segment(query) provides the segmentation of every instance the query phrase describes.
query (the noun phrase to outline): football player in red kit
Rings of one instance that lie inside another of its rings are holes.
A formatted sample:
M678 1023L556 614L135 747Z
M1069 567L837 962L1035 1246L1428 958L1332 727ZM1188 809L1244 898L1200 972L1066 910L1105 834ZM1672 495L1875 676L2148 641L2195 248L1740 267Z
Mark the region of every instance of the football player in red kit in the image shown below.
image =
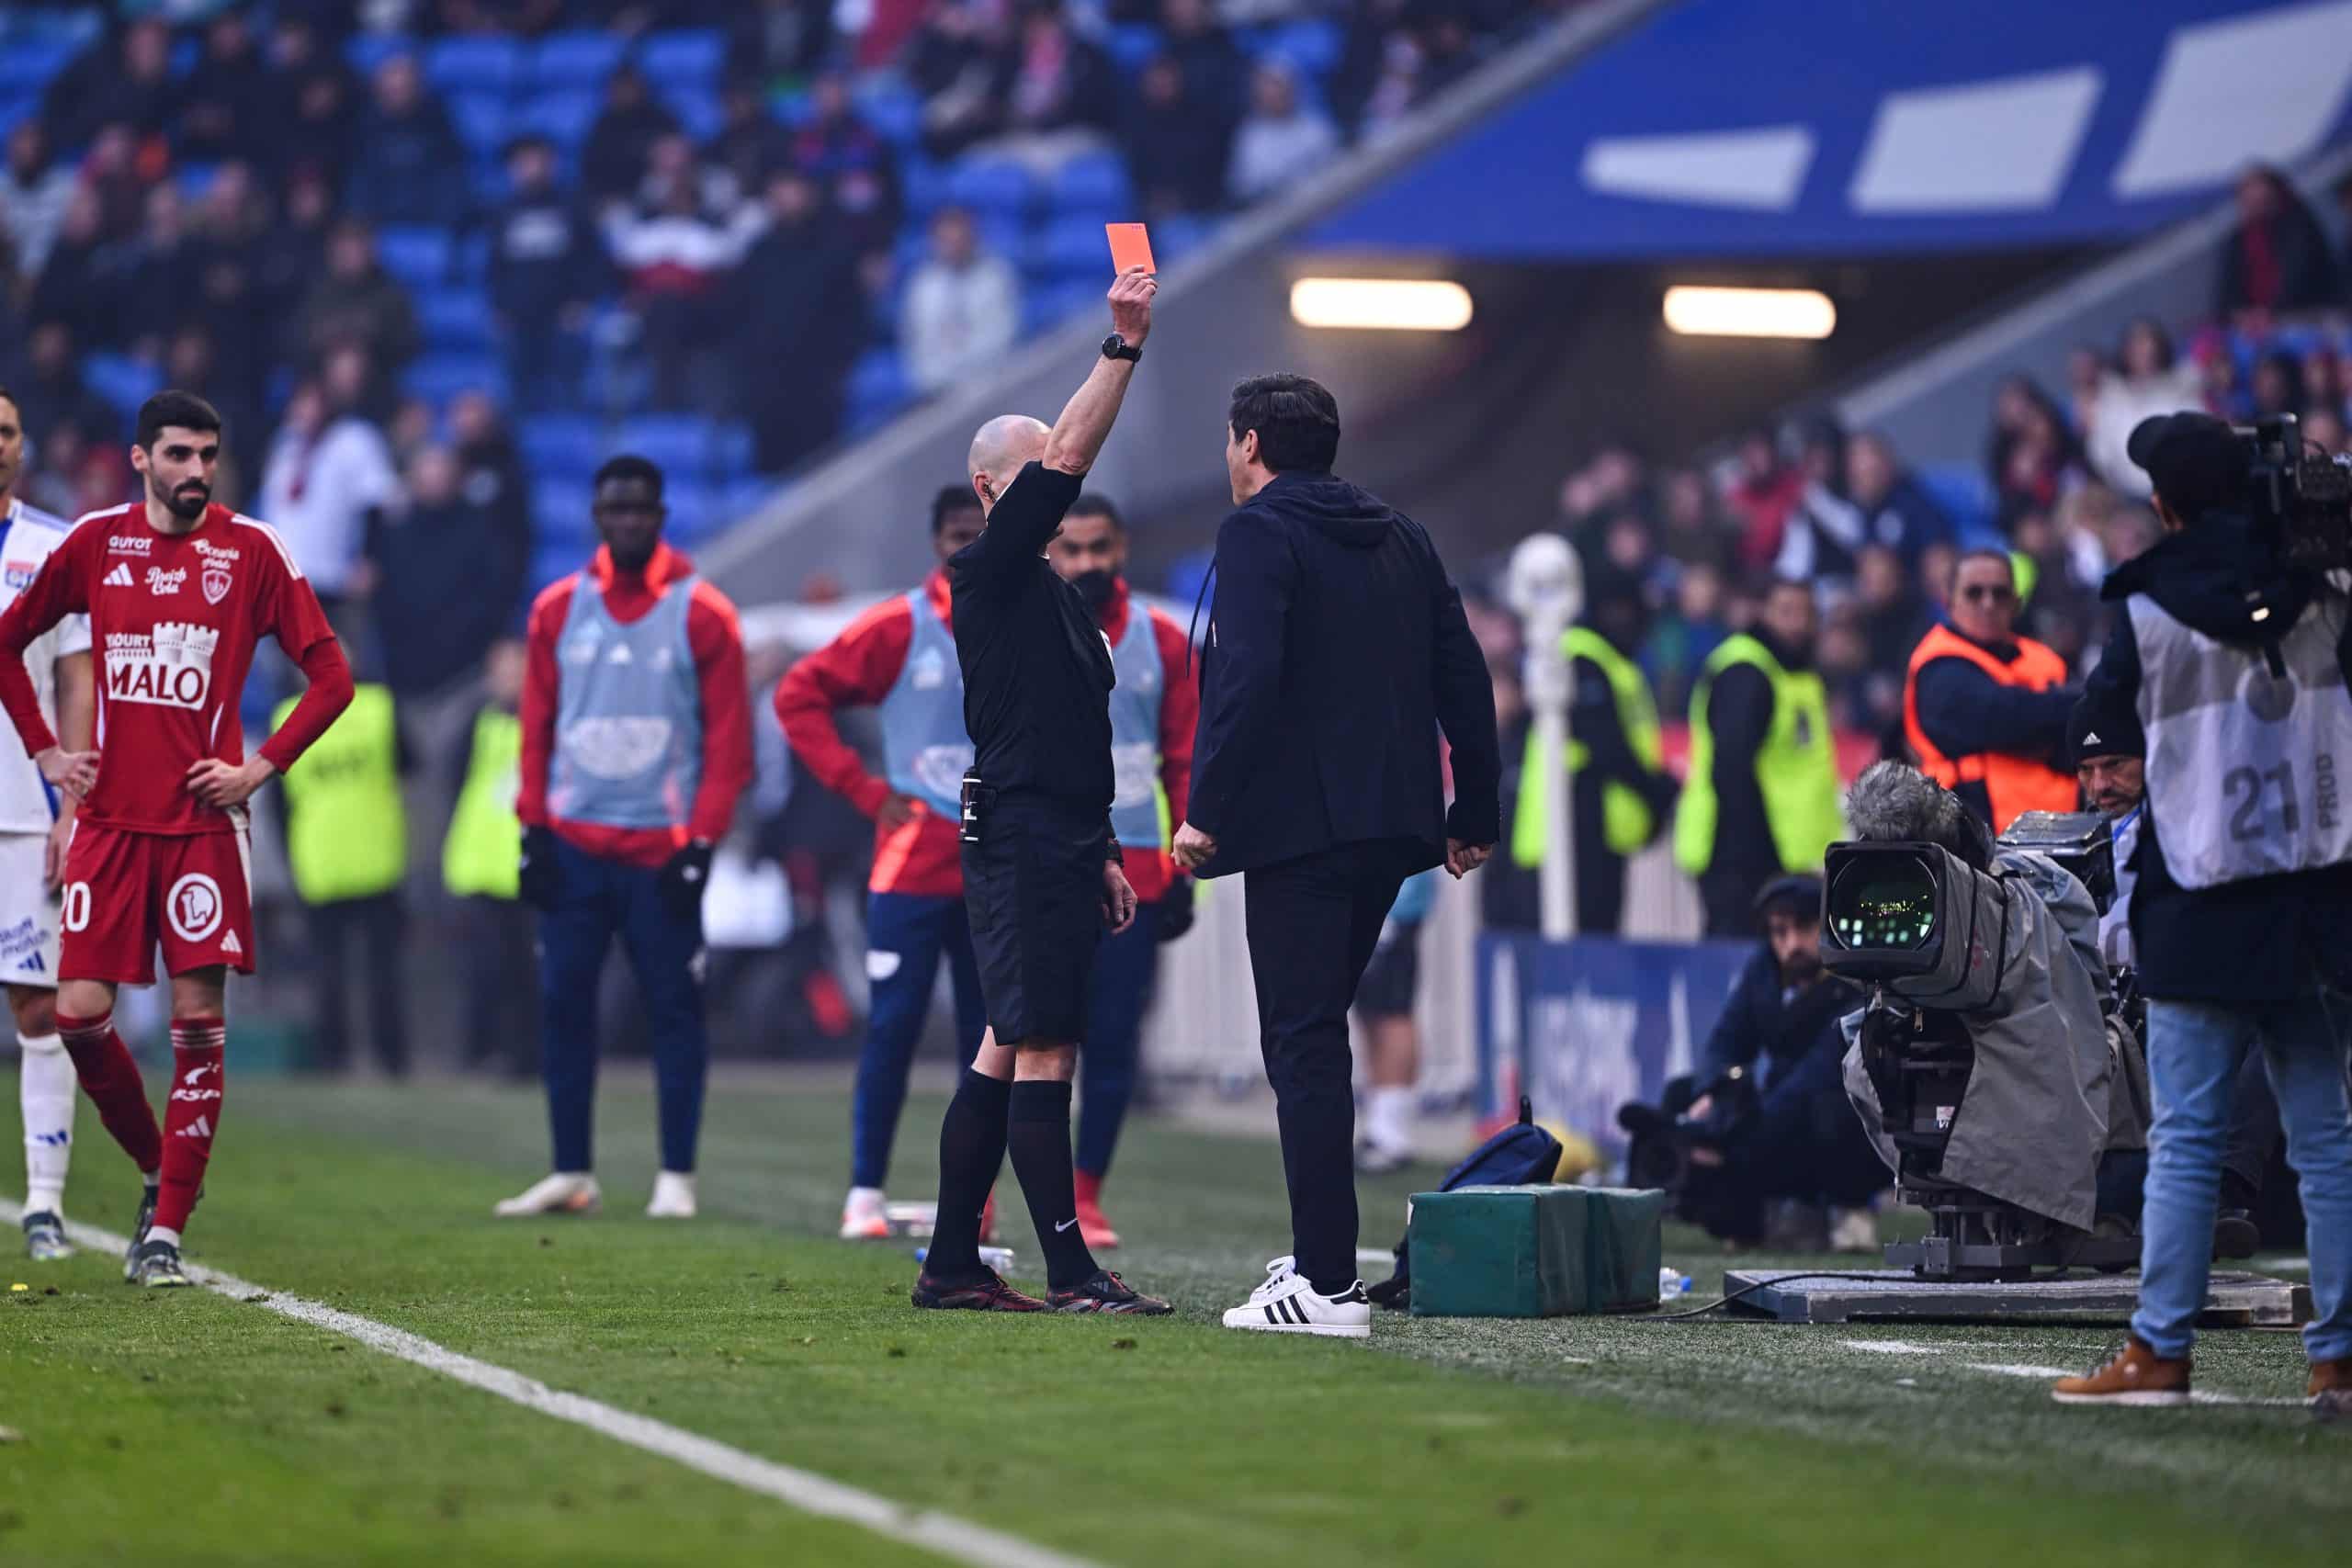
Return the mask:
M199 1192L221 1110L226 970L254 970L245 800L325 730L352 697L350 670L310 585L274 530L210 502L222 421L201 398L167 389L141 408L131 461L145 482L142 500L83 517L0 620L0 702L46 779L81 801L63 874L58 1031L103 1123L147 1178L125 1278L151 1287L186 1285L178 1242ZM64 752L43 719L22 656L32 641L67 614L88 614L97 667L96 751ZM165 1116L159 1128L135 1063L111 1025L115 987L150 982L159 942L171 977L174 1061ZM302 668L309 688L284 725L248 759L238 708L256 643L266 633Z

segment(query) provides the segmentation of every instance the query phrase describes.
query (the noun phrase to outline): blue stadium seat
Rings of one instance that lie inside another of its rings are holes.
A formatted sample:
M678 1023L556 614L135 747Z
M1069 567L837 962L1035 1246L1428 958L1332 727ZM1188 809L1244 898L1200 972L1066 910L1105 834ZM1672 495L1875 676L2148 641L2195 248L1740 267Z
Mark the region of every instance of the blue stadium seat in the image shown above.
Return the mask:
M603 457L605 446L600 423L588 416L573 414L545 414L524 417L518 428L518 443L532 470L543 474L578 474L582 484Z
M1266 29L1250 52L1254 56L1278 58L1290 63L1300 74L1320 80L1328 78L1337 68L1345 51L1346 39L1343 26L1329 18L1312 18L1293 22Z
M726 46L724 35L716 29L685 29L653 33L642 43L638 58L640 70L655 86L691 84L715 87L723 63Z
M538 86L598 89L623 57L627 47L621 39L602 31L578 30L549 33L529 53L523 67L526 76Z
M505 402L509 394L503 363L490 353L477 352L428 353L412 363L402 373L400 380L405 393L437 406L467 391L487 392L495 401Z
M655 84L655 96L676 116L686 134L698 143L709 141L721 129L723 117L716 86L697 82Z
M37 115L40 106L39 90L29 90L21 94L12 95L0 88L0 138L5 138L20 123Z
M385 269L412 288L440 284L449 273L452 251L448 231L434 227L393 227L381 230L377 234L378 254Z
M754 475L732 481L726 486L722 493L722 504L727 522L730 525L744 520L788 492L790 486L773 477Z
M584 466L577 470L581 477L543 477L537 479L531 486L532 516L536 534L544 542L576 542L594 539L594 531L591 513L592 488L587 477L592 470Z
M1057 282L1082 277L1102 279L1101 289L1108 289L1111 273L1107 241L1100 219L1088 216L1055 219L1033 235L1021 259L1024 272Z
M219 172L219 164L208 163L196 163L180 164L174 173L174 180L183 198L191 203L200 201L210 187Z
M939 207L951 200L948 167L915 152L910 152L901 164L899 173L904 206L910 220L921 221Z
M502 36L460 34L437 39L426 46L422 61L426 80L443 93L465 91L508 91L522 73L522 50L514 39Z
M578 150L600 112L600 96L592 88L560 88L541 91L518 108L509 121L509 134L530 130L545 136L566 152Z
M401 34L368 30L354 33L346 41L344 55L354 71L364 76L370 75L385 61L398 54L413 51L415 45L414 39Z
M859 415L877 412L886 417L906 402L912 394L902 362L894 349L876 348L862 355L852 370L848 387L848 402L852 424L871 428Z
M588 553L572 542L548 542L536 545L531 558L527 592L534 596L547 586L568 574L581 570L587 564Z
M1973 542L1978 536L1993 532L1996 502L1989 480L1979 465L1964 462L1921 464L1914 471L1915 478L1932 501L1947 513L1964 540Z
M459 140L469 149L478 152L493 152L502 147L508 133L510 96L503 91L469 90L450 93L445 96L445 105Z
M1001 159L967 156L950 165L947 184L948 200L971 209L977 213L1018 214L1026 210L1035 194L1035 181L1026 165Z
M1032 333L1049 328L1076 315L1101 311L1108 278L1081 280L1065 277L1061 281L1026 290L1023 301L1023 327Z
M673 479L682 472L690 476L701 473L711 462L715 440L712 422L698 415L669 414L646 414L626 421L605 446L606 452L630 451L661 466Z
M1199 246L1210 237L1216 227L1213 221L1200 218L1177 215L1156 220L1150 228L1155 261L1163 270Z
M673 474L665 474L664 502L670 513L665 532L676 543L690 546L714 533L723 525L718 492L690 478L683 480Z
M82 367L85 382L95 395L129 419L144 400L163 387L162 370L151 363L123 355L95 351L83 356Z
M487 297L479 290L461 287L416 290L413 302L424 340L432 349L447 351L489 352L496 346L496 325Z
M722 477L731 479L750 473L752 469L754 442L751 429L738 421L718 423L713 429L711 457L717 471Z
M43 87L74 58L82 47L70 39L57 37L11 36L0 51L0 98L11 98L23 95L38 96Z
M1125 73L1131 75L1138 73L1161 49L1162 43L1159 28L1149 24L1123 24L1112 28L1102 41L1114 62Z
M1134 216L1134 198L1125 162L1119 155L1108 152L1074 156L1062 164L1050 184L1051 205L1066 213L1084 213L1102 220L1114 220Z
M893 73L876 73L859 86L854 96L858 112L887 140L902 147L910 146L920 139L923 99L912 86Z

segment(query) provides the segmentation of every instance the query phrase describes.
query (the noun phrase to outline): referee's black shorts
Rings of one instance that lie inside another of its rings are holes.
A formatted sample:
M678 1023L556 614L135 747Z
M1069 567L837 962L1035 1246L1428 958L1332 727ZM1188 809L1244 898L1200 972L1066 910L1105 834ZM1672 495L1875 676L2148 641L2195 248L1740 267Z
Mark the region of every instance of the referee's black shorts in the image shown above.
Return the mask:
M989 1023L1002 1045L1035 1041L1076 1043L1083 1034L1094 957L1105 930L1102 904L1109 828L1102 810L1088 812L1033 797L997 796L980 825L980 842L962 845L962 872L973 943Z

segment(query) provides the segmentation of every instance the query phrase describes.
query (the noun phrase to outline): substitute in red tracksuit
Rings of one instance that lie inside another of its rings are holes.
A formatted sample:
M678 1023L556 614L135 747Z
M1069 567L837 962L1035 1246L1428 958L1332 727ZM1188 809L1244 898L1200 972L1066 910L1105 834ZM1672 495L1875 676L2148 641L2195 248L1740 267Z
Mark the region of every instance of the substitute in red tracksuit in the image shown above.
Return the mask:
M695 1207L693 1174L708 1050L703 1017L701 903L712 854L752 773L749 695L739 626L732 604L659 537L666 516L661 468L639 457L615 457L596 472L592 504L602 545L587 570L562 579L539 594L529 615L516 812L525 829L519 896L541 910L542 1056L554 1148L553 1174L496 1209L504 1216L593 1209L600 1201L590 1160L598 982L606 950L617 936L641 988L655 1062L662 1158L649 1214L690 1217Z
M888 1236L883 1190L912 1056L923 1026L942 956L948 960L956 999L959 1056L969 1059L986 1030L984 1008L962 892L958 821L960 781L975 752L965 728L962 678L954 646L947 581L936 569L920 589L885 600L860 616L833 641L797 662L776 687L775 711L796 760L816 780L845 798L876 823L868 912L869 1018L854 1096L852 1177L840 1232L845 1239ZM941 561L978 536L983 514L968 485L942 490L932 505L932 544ZM877 709L883 734L883 773L876 776L839 734L834 715L851 706Z
M1115 1247L1120 1239L1102 1215L1099 1195L1134 1089L1140 1028L1155 986L1158 944L1182 935L1192 925L1194 890L1191 877L1177 874L1167 852L1170 824L1185 819L1199 697L1184 628L1170 615L1134 605L1124 575L1128 543L1123 522L1110 501L1087 493L1073 502L1047 551L1054 567L1091 604L1112 652L1116 682L1109 699L1115 787L1111 824L1125 855L1125 870L1141 905L1138 918L1125 932L1105 937L1094 965L1079 1082L1080 1117L1076 1139L1076 1198L1081 1232L1091 1250Z

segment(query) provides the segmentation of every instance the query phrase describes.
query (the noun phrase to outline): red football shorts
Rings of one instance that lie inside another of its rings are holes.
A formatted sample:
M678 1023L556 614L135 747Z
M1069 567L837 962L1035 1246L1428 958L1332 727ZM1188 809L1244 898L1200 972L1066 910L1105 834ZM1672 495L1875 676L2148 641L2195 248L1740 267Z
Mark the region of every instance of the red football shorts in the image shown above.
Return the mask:
M184 835L147 834L78 823L72 836L62 890L60 977L144 986L153 981L153 953L160 943L167 974L175 976L219 964L252 974L254 952L248 852L245 830Z

